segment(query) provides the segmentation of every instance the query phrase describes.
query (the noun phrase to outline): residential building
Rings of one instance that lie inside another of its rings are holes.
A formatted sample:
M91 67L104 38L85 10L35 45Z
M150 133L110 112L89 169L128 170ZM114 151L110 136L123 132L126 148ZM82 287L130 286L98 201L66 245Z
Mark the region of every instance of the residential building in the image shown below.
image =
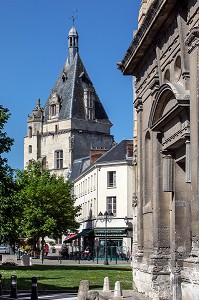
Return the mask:
M112 254L115 258L115 252L122 253L122 258L126 257L127 253L130 253L132 249L132 199L132 155L133 151L132 146L132 140L123 140L108 151L103 149L92 149L90 156L82 160L78 160L74 161L73 171L71 175L71 179L74 184L74 194L76 198L76 205L81 206L81 211L77 221L80 222L79 234L71 238L69 242L80 237L82 232L85 239L82 239L81 250L88 245L92 252L96 254L96 249L101 249L99 254L102 258L105 244L105 235L107 235L107 244L112 250ZM106 211L113 214L112 220L107 222L107 227L105 227L106 223L99 219L100 211L103 215ZM87 229L90 233L90 237L84 235Z
M110 129L112 125L98 96L79 54L79 37L76 29L73 25L68 35L68 56L55 84L43 108L41 107L40 98L35 108L28 117L28 126L27 134L24 139L24 168L31 159L41 161L43 167L48 169L58 175L62 175L66 178L70 175L73 161L81 157L89 155L90 149L98 147L108 149L112 148L113 137L110 133Z
M134 95L135 121L134 172L136 183L134 193L134 211L137 215L134 231L133 282L138 291L145 293L153 299L183 299L190 300L199 299L199 186L198 182L199 172L199 92L199 0L143 0L140 8L138 29L123 59L118 65L123 74L134 76Z

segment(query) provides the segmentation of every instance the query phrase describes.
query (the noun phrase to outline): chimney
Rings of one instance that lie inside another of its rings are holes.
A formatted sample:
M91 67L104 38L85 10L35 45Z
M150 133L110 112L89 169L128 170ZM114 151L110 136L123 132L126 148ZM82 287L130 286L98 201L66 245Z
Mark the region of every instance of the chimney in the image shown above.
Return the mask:
M98 159L105 153L109 150L105 149L97 148L95 149L91 149L90 152L90 164L92 164Z

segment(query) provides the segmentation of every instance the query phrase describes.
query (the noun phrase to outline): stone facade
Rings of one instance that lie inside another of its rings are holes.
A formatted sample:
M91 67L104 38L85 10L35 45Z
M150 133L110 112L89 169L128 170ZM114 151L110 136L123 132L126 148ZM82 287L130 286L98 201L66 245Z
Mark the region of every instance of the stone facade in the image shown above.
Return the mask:
M24 168L31 159L40 160L44 168L47 168L54 173L65 177L69 177L71 172L72 166L74 160L83 157L88 156L92 148L98 148L109 149L112 147L113 137L110 133L111 123L96 92L94 87L80 57L79 53L78 34L74 26L69 30L68 39L68 57L50 94L43 109L39 99L36 106L28 117L28 131L24 141Z
M136 184L134 195L134 215L137 226L134 226L134 240L133 275L134 285L140 292L144 292L153 299L199 299L199 159L199 39L199 0L154 0L152 1L142 1L139 17L139 28L125 56L118 66L124 75L134 75L135 132L134 147L134 173Z

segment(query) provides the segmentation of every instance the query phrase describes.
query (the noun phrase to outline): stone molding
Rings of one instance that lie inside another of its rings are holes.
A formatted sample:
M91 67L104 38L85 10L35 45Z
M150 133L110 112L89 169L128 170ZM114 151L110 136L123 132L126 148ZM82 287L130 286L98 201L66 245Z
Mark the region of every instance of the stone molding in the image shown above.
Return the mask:
M143 21L128 49L122 61L122 62L117 63L119 71L120 70L124 73L136 52L139 46L141 45L149 31L154 25L154 23L159 15L161 14L162 16L163 14L166 19L166 15L162 13L162 14L160 12L167 3L170 8L176 4L177 0L167 1L169 0L154 0L151 4L145 16ZM160 21L164 23L164 20ZM158 28L155 29L158 30Z
M199 27L193 27L189 33L185 41L185 45L188 46L188 52L189 54L193 52L195 48L199 46Z
M134 103L134 106L137 111L137 113L143 110L143 104L141 98L137 98Z
M137 207L138 201L136 194L134 193L132 197L132 207Z
M154 21L155 17L158 13L161 5L163 1L161 0L154 0L146 14L144 19L132 42L123 60L123 64L118 67L122 70L126 67L123 65L127 65L131 58L135 52L138 46L148 30L151 26L152 22Z

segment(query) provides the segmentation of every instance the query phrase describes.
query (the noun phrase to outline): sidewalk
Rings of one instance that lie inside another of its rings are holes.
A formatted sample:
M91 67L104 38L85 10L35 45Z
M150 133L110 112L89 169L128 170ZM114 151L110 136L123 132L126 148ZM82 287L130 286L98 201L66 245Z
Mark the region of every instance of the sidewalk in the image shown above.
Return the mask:
M78 260L80 259L75 260L63 259L65 258L60 257L55 254L49 254L48 256L44 258L44 262L43 264L48 265L54 265L58 264L69 265L77 264L88 265L98 265L96 264L103 265L104 263L104 259L95 259L94 261L92 260ZM115 266L113 265L127 266L131 267L131 261L121 260L111 260L113 261L108 260L109 264ZM37 264L42 264L42 262L42 260L33 258L32 261L32 265Z
M99 291L100 296L100 300L106 300L110 299L123 300L121 299L130 300L153 300L151 299L146 297L136 292L130 291L123 291L123 297L112 298L113 294L114 293L109 293L109 294ZM73 300L77 300L77 295L73 294L63 293L59 293L43 294L39 293L38 295L38 299L41 300L66 300L68 299ZM22 300L30 300L31 298L31 293L29 292L25 293L18 293L17 298L17 299ZM10 295L2 295L4 296L0 296L0 300L12 299L14 298L10 298Z

